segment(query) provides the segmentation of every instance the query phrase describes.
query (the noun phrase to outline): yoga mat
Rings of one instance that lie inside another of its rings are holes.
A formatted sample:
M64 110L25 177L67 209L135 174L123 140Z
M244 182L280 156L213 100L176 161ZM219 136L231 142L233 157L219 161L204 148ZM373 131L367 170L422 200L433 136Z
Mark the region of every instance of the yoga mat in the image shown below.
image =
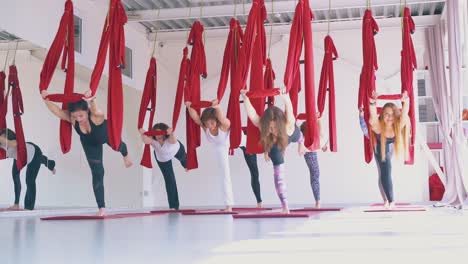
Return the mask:
M229 212L218 210L197 210L199 211L189 212L184 212L181 214L186 215L231 215L238 214L238 212L232 211L234 212Z
M150 212L153 213L181 213L190 212L194 212L197 210L191 209L180 209L178 210L154 210Z
M240 211L266 211L275 209L276 208L266 207L259 208L253 207L233 207L233 209L231 210L239 212Z
M303 213L293 213L287 214L279 212L272 212L270 213L262 213L242 214L237 214L232 216L233 218L238 219L257 218L306 218L313 214Z
M308 207L300 209L295 209L289 210L292 212L319 212L336 211L340 211L344 208L315 208Z
M120 214L112 214L103 216L91 215L76 215L60 216L44 217L40 219L43 220L47 220L45 221L56 220L98 220L115 219L126 218L137 217L150 216L157 215L157 213L122 213Z
M415 212L426 211L426 209L424 208L418 208L414 207L416 208L403 208L385 209L376 209L364 210L364 212Z
M411 205L411 203L395 203L396 206L406 206ZM371 204L371 206L384 206L384 204L382 203L373 203L375 204Z

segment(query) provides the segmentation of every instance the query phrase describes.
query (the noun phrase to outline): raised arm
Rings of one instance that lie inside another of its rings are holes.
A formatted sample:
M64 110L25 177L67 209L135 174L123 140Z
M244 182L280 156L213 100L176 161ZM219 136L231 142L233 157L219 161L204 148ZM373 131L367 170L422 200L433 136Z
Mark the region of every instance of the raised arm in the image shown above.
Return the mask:
M90 112L93 118L94 117L97 120L94 120L98 123L99 123L103 122L105 118L104 113L97 105L96 102L95 97L89 99L85 99L88 100Z
M373 131L378 134L382 133L381 132L380 126L378 118L377 109L376 102L377 104L377 95L374 91L371 99L370 97L369 103L370 107L370 116L369 123L371 127L372 131Z
M43 90L41 93L41 97L42 96L45 103L50 112L52 113L59 118L63 120L71 123L71 118L69 113L67 110L63 110L54 103L47 99L48 94L47 91Z
M407 92L405 91L402 95L402 109L401 118L400 122L402 122L402 127L407 125L410 124L409 114L410 102Z
M141 138L144 144L150 144L154 141L153 140L152 138L147 136L143 133L147 132L142 128L138 131L140 132Z
M196 124L200 126L204 127L202 123L201 122L200 117L196 111L191 106L191 102L186 102L185 104L189 113L189 115Z
M259 127L260 122L260 118L255 109L251 103L249 99L246 95L246 90L241 90L241 92L243 99L245 108L248 116L252 123L257 127Z
M285 106L285 113L287 120L287 131L293 133L296 121L293 110L292 103L290 99L289 94L284 94L281 94L281 96Z
M226 117L219 104L218 100L215 100L211 103L213 103L213 107L216 111L216 116L220 123L222 128L227 131L230 128L231 124L230 120Z

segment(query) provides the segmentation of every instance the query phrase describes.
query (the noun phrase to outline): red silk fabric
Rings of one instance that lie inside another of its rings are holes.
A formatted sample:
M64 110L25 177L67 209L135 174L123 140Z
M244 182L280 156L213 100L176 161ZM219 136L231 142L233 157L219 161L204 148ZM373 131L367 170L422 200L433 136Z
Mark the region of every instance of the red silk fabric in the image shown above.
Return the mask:
M410 105L409 112L409 116L411 124L411 138L409 148L409 152L410 156L408 158L405 162L405 164L414 164L414 147L416 135L415 97L414 95L413 78L414 71L417 67L417 63L416 58L414 47L411 35L415 32L415 25L413 20L411 16L411 10L407 7L404 8L403 21L402 48L401 55L401 92L407 91Z
M324 41L325 53L323 60L322 68L321 73L319 85L318 98L318 110L321 117L324 111L326 96L328 89L329 107L329 138L330 150L333 152L337 152L337 143L336 120L335 90L334 79L334 74L333 61L338 58L338 54L336 48L332 39L330 36L326 36Z
M298 94L301 85L300 76L300 57L304 45L304 66L305 70L304 74L305 82L304 86L305 92L305 100L307 128L304 136L305 140L304 145L311 150L317 150L320 146L320 135L318 127L315 95L314 78L313 51L313 43L311 22L313 18L312 12L309 5L309 1L299 0L295 10L294 17L291 28L287 62L284 77L284 83L286 87L286 91L289 92L293 107L294 114L297 115Z
M149 67L147 71L146 79L140 105L137 128L139 129L143 128L144 123L147 111L151 112L150 113L147 131L153 130L152 127L156 110L157 80L157 67L156 60L153 56L150 60ZM152 168L152 163L150 146L149 144L145 144L143 155L140 164L147 168Z
M2 70L0 73L0 131L6 128L6 121L7 101L9 92L7 93L5 97L4 98L5 92L5 84L6 76L5 74ZM5 159L6 157L6 152L2 147L0 150L0 160Z
M373 18L371 10L366 10L363 19L362 35L363 47L363 64L360 79L358 101L358 108L362 108L364 112L364 117L370 132L370 126L368 122L370 116L369 99L374 91L376 90L375 81L375 72L378 68L377 57L374 35L378 33L379 28L374 18ZM363 135L364 143L365 162L369 163L373 158L373 148L370 139L364 136Z
M74 93L75 56L74 51L74 41L75 37L74 30L74 19L73 4L71 0L66 0L65 5L64 12L60 21L58 30L46 57L40 75L40 83L39 85L40 91L47 90L49 86L60 58L62 54L61 69L66 72L66 76L64 88L64 94L59 94L49 95L48 99L55 102L61 102L63 111L68 109L68 103L80 100L83 96ZM66 154L70 151L72 139L72 130L71 123L60 119L60 133L59 137L62 153Z
M202 24L198 21L195 21L192 26L187 43L193 46L192 47L190 62L190 66L188 69L187 82L185 86L185 100L196 104L200 101L200 77L206 78L207 76L205 51L203 41L203 33L204 29ZM200 146L201 140L201 133L200 128L190 117L187 110L186 114L187 126L186 124L187 141L187 170L198 168L198 162L196 149ZM200 116L200 109L195 109Z
M11 65L9 68L8 84L11 89L12 99L12 107L14 124L15 128L17 147L17 153L16 164L19 171L26 165L27 161L26 143L25 141L23 128L21 118L21 116L24 112L23 102L22 97L21 90L19 82L17 69L15 65Z
M109 48L109 69L108 92L107 117L108 119L108 132L109 144L114 150L118 150L121 142L121 136L123 124L123 99L122 76L122 70L125 66L125 45L124 26L127 21L127 16L120 0L110 0L110 5L109 12L105 21L95 66L90 81L90 87L93 96L95 95L103 72L108 50Z

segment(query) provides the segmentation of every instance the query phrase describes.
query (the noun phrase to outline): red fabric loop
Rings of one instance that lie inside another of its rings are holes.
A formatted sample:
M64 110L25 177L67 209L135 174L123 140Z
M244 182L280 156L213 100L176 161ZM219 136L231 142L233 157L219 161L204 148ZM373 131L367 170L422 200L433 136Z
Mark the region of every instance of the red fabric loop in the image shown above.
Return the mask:
M54 102L58 102L66 104L74 102L76 102L83 99L85 95L77 93L72 93L74 94L49 94L47 97L47 99Z
M393 94L389 95L379 95L377 98L377 99L382 100L401 100L402 96L401 94Z
M144 133L145 135L150 137L157 136L167 135L167 131L157 130L150 130L152 131L148 131Z
M275 89L265 90L261 90L249 91L246 95L250 98L263 98L272 97L280 94L280 90L277 88L273 88Z
M200 101L198 102L192 102L191 107L195 109L199 109L204 108L212 107L213 103L209 101Z

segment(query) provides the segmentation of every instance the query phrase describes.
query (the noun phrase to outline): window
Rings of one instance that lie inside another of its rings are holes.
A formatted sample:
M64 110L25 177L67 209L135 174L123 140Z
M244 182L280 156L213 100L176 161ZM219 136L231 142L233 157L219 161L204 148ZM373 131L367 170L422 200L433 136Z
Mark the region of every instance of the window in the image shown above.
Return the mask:
M75 14L74 18L74 22L75 46L75 51L79 53L83 52L82 51L82 19L78 17Z
M130 78L132 78L132 51L130 48L126 47L125 48L125 52L126 66L122 71L122 73L126 76Z

